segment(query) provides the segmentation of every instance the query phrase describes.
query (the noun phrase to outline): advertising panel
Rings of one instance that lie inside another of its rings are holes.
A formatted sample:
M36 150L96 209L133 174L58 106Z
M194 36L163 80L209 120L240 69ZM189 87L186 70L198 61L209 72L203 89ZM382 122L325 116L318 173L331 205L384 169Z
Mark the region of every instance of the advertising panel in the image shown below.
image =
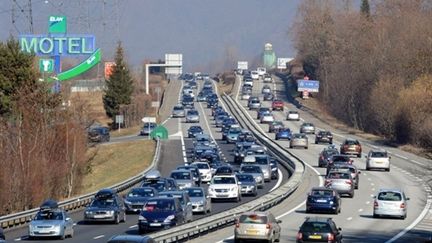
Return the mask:
M319 81L315 80L309 80L299 79L301 80L297 80L297 87L298 87L297 91L302 92L302 91L315 92L319 92Z

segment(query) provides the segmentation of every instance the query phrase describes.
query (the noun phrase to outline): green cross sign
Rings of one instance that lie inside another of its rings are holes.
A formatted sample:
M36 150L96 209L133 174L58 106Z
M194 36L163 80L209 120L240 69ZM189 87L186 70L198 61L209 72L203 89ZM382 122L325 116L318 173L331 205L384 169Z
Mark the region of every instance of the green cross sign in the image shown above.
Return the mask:
M52 59L40 59L39 62L39 69L41 73L52 73L54 70L54 60Z

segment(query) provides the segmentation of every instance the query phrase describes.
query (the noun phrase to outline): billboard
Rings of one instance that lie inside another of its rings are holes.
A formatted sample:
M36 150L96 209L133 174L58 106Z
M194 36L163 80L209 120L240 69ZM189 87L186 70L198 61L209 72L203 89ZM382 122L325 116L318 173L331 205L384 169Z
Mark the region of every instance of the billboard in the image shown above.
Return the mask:
M106 80L109 79L113 71L114 66L116 65L115 62L105 62L104 65L104 76Z
M240 70L247 70L248 68L248 62L246 61L238 61L237 64L237 69Z
M165 54L165 64L173 65L177 65L180 67L166 67L165 69L165 73L168 74L178 75L182 74L182 54Z
M319 92L319 81L315 80L308 80L301 79L297 80L297 91L302 92L302 91L315 92Z
M60 34L66 33L66 27L67 25L66 20L66 16L49 16L49 33L62 33Z
M290 61L294 59L292 58L277 58L277 68L280 69L286 69L287 67L286 63L290 62Z
M22 52L33 53L39 56L62 56L85 55L91 55L95 50L95 37L92 35L72 35L60 36L38 35L29 35L19 35L19 41Z

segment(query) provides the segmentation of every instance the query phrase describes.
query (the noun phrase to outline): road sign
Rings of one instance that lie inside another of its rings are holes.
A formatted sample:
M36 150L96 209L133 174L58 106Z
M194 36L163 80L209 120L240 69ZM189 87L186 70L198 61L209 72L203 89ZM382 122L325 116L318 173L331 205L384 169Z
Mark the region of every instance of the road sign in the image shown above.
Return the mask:
M156 117L145 117L141 120L145 123L149 122L150 124L150 122L155 123L156 123Z
M297 81L297 87L298 87L297 91L301 92L305 90L306 90L309 92L319 92L319 81L315 80L308 80L300 79L298 80Z
M117 124L123 124L124 122L124 116L122 115L116 115L115 120Z
M67 24L66 20L66 16L49 16L49 33L66 33L66 28Z
M287 67L287 65L286 64L292 60L294 59L292 58L278 58L277 61L277 68L280 69L286 69Z
M248 62L246 61L238 61L237 64L237 69L240 70L247 70L248 68Z
M156 108L160 106L160 102L158 101L155 101L151 102L151 107L152 107Z
M39 68L40 72L47 73L52 73L54 69L54 60L52 59L40 59L39 62Z
M182 74L182 54L165 54L165 64L172 65L174 65L171 67L165 67L165 73L167 74L171 74L178 75ZM177 67L174 66L175 64Z

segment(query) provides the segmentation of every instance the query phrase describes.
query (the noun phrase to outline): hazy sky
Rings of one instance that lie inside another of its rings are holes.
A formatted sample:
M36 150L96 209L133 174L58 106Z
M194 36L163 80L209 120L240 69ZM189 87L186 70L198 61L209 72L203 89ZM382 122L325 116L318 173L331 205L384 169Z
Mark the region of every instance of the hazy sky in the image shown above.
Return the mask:
M226 56L227 50L239 59L251 62L259 58L266 42L271 42L278 57L292 57L295 53L288 34L289 28L294 18L299 0L117 0L32 0L32 9L34 34L47 33L47 20L49 15L53 14L66 15L68 19L68 33L73 34L85 33L96 34L96 43L103 51L104 59L111 59L115 44L119 38L123 42L129 63L133 65L139 65L144 60L153 60L164 59L165 53L183 53L184 71L220 71L214 69L222 63ZM0 40L6 40L10 35L25 34L29 33L30 28L28 0L16 0L17 5L8 0L0 0ZM14 25L11 20L16 20Z

